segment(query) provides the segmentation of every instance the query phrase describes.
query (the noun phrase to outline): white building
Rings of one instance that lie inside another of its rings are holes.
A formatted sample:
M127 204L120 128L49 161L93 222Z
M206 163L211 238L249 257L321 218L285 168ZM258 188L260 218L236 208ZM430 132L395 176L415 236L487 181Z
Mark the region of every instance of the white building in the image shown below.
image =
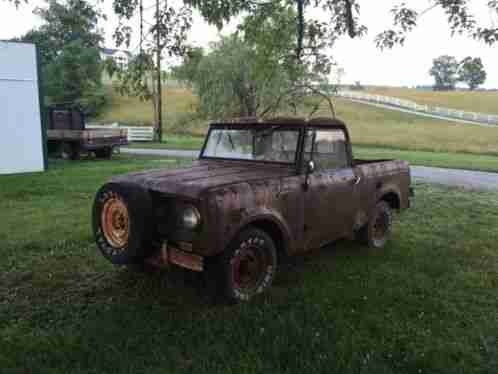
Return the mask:
M35 44L7 42L0 41L0 170L0 174L6 174L41 171L45 170L47 163L46 153L45 130L42 126L37 56Z
M112 59L113 60L119 65L123 67L127 65L128 65L132 56L130 52L116 49L105 48L101 48L100 51L100 56L102 61L104 61L108 59Z

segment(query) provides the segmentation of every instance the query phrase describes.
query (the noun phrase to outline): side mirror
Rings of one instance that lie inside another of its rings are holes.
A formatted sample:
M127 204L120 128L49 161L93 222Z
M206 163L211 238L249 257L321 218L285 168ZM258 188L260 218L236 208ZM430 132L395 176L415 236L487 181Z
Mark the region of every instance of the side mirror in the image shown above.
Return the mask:
M312 174L315 170L315 164L313 160L309 160L306 166L306 171L304 184L303 186L305 191L307 191L309 186L309 175Z
M315 164L313 160L310 160L307 165L307 174L312 174L315 170Z

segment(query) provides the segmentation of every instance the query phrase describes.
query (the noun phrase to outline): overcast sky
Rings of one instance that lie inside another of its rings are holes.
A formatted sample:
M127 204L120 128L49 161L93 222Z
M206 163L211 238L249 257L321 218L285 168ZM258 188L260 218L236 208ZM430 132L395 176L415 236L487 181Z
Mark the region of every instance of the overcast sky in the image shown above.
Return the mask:
M361 5L361 20L369 29L368 35L361 39L352 40L346 37L338 41L330 53L346 73L343 83L359 81L363 84L388 85L396 86L401 85L409 86L427 84L432 84L432 79L428 74L433 58L445 54L453 55L459 59L468 56L481 57L488 75L485 88L498 88L498 45L491 47L463 36L451 36L444 14L438 10L434 10L424 15L415 31L410 34L404 46L399 46L391 50L381 51L375 47L373 40L376 34L384 30L391 21L389 11L394 4L399 4L400 0L384 0L368 1L362 0ZM35 6L44 6L44 1L30 0L28 5L21 5L19 9L0 0L0 40L19 36L41 23L32 11ZM200 46L206 46L220 37L217 29L206 24L199 16L195 16L190 42ZM472 0L471 4L476 17L481 23L498 26L498 19L488 11L483 0ZM108 21L100 25L105 32L106 47L113 47L112 33L117 21L112 15L111 1L106 0L102 8L109 17ZM428 0L405 0L405 2L421 10L427 8ZM154 0L144 0L145 9L154 4ZM226 33L234 29L233 24L221 32ZM152 16L153 7L147 12Z

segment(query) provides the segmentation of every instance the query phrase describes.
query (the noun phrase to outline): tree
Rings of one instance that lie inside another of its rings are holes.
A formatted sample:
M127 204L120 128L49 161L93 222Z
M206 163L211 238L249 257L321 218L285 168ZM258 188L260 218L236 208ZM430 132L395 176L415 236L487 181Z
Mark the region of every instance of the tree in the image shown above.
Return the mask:
M101 68L99 50L99 45L103 39L100 31L97 27L97 23L102 14L84 0L68 0L63 3L56 0L47 1L48 6L43 8L37 7L34 12L45 22L37 29L30 31L19 40L35 43L39 52L42 71L44 92L48 95L50 101L55 103L68 102L80 107L88 114L95 114L105 101L105 97L101 82Z
M361 36L366 32L366 27L360 23L360 5L369 0L222 0L183 0L183 4L188 7L196 8L207 21L216 25L220 28L234 17L253 13L262 9L271 10L274 5L294 5L297 13L295 21L296 49L297 55L301 53L301 43L307 29L319 27L317 35L325 36L324 33L331 33L337 36L347 34L352 37ZM473 38L480 40L490 45L498 42L498 30L492 21L488 24L478 24L471 10L470 0L430 0L429 7L422 9L413 9L400 0L400 4L395 6L391 11L393 22L392 27L377 35L376 42L380 48L390 48L397 44L403 44L409 32L415 28L420 18L428 12L438 8L444 11L446 15L446 20L453 34L466 34ZM141 7L141 0L113 0L114 10L117 15L128 20L139 12ZM310 18L310 12L306 13L305 8L311 6L321 9L321 16L325 15L329 18L325 22ZM491 14L498 15L498 0L485 0ZM169 13L166 4L161 10L158 18ZM123 28L121 24L117 29L126 34L131 32L131 28ZM12 3L17 6L26 0L4 0Z
M246 44L240 36L235 34L224 38L218 43L212 45L213 51L199 62L197 73L195 74L193 83L200 100L200 108L203 113L213 118L238 116L242 117L255 116L263 110L281 91L288 87L288 77L283 66L264 66L264 71L260 69L261 61L254 58L253 51L250 45Z
M185 55L183 59L183 63L180 65L172 68L172 73L176 79L180 81L192 84L196 79L199 64L205 55L204 49L200 47L193 47L188 50Z
M468 85L470 90L473 90L484 83L486 79L487 75L482 62L481 58L466 57L460 62L459 69L459 81L464 82Z
M121 93L136 96L145 101L151 101L154 110L155 122L154 128L155 138L158 142L162 140L162 82L163 72L161 68L162 56L165 52L168 56L183 56L187 50L187 33L191 26L192 20L192 13L190 7L180 7L156 0L156 8L155 19L153 23L144 20L142 0L134 0L121 2L116 0L114 4L114 10L120 17L120 22L114 34L115 39L118 46L124 44L129 48L131 39L131 28L127 23L138 10L140 17L140 39L138 55L128 67L123 69L112 65L110 73L117 73L119 80L119 89ZM144 29L144 24L149 24L148 28Z
M184 2L197 8L208 21L220 27L233 17L245 13L250 14L259 8L268 7L276 3L294 4L297 10L296 24L297 28L297 51L305 29L319 22L310 18L305 20L305 7L313 6L323 10L322 15L328 16L328 20L322 24L323 28L321 32L331 32L337 36L347 34L352 37L364 35L366 28L360 23L360 4L369 0L272 0L263 1L251 0L220 0L215 2L210 0L184 0ZM382 48L390 48L397 44L403 44L409 32L413 30L422 16L436 8L443 10L447 16L446 20L453 33L466 34L473 38L483 41L490 45L498 41L498 30L493 23L489 25L477 23L469 6L470 0L431 0L428 8L419 10L409 7L402 1L391 10L393 21L393 26L387 30L379 34L376 39L377 45ZM487 6L491 13L498 14L498 0L487 0ZM116 0L115 1L126 2L131 0Z
M101 80L102 67L100 62L99 53L95 48L86 48L81 41L76 40L70 42L63 47L54 61L46 66L44 70L44 81L47 82L45 91L53 103L70 103L82 109L87 114L94 115L105 104L105 95Z
M433 60L433 65L429 72L431 76L434 76L435 81L434 90L455 90L455 85L458 80L458 63L455 57L446 55L443 55Z
M182 65L174 70L179 80L183 77L191 83L199 95L201 111L212 117L237 116L241 117L262 115L279 111L278 105L289 105L294 106L303 100L297 100L308 95L307 88L313 84L326 83L325 76L329 73L332 61L320 52L322 48L308 33L303 40L303 54L300 65L295 63L293 30L295 15L293 8L288 6L279 6L278 12L275 8L271 13L272 17L267 17L264 12L256 12L245 18L235 33L217 43L212 43L210 54L204 55L199 53L185 57ZM285 96L285 100L280 99Z

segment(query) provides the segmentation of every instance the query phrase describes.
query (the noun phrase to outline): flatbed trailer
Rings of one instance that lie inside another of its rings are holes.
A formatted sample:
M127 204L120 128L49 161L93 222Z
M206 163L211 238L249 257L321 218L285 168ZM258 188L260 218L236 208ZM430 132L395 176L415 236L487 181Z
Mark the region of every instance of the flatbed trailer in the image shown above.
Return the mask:
M48 151L60 153L65 158L74 160L79 158L82 153L94 153L97 158L104 158L108 159L112 157L113 151L121 146L128 144L126 129L85 129L84 116L80 111L59 106L49 107L49 122L47 132Z

